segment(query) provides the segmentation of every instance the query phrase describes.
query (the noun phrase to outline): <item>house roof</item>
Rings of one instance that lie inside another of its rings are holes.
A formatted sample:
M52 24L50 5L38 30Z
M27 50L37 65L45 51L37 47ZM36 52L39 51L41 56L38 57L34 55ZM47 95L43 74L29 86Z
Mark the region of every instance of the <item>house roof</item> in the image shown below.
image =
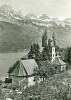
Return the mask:
M52 64L59 65L65 65L67 64L58 57L56 57L54 61L53 60Z
M33 59L23 59L25 60L20 60L19 64L17 65L15 69L11 74L11 75L16 76L21 76L32 75L34 72L34 68L38 67L38 66L35 60Z

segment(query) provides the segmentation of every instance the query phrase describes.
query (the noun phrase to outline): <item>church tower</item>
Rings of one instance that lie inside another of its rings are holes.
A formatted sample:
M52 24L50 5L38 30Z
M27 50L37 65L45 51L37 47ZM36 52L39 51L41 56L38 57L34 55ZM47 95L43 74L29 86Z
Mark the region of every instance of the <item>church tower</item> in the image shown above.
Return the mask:
M52 38L49 38L48 40L47 31L48 30L45 30L42 37L42 49L43 47L42 51L45 47L47 51L46 55L47 54L49 61L53 62L55 60L56 56L56 43L55 34L53 32Z
M51 61L53 62L55 59L56 54L55 51L55 47L53 45L52 50L52 55L51 59L52 57Z
M52 63L55 59L56 55L55 49L56 47L56 43L55 34L53 32L52 41L52 45L53 43L52 48L51 54L52 52L51 56L52 55L51 59Z

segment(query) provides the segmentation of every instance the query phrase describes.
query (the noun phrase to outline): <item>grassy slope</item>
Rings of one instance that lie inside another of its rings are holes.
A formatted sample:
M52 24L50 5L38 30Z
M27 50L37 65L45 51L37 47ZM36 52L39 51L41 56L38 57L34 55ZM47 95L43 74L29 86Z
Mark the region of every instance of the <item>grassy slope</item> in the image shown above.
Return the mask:
M35 99L35 95L36 96L41 98L37 100L71 100L71 94L70 90L71 92L71 70L68 71L61 74L58 74L57 76L57 74L49 78L48 77L45 81L39 82L41 83L34 85L36 86L29 87L27 91L27 88L24 93L23 91L23 97L26 98L26 99L27 100L27 98L29 98L30 95L34 97ZM70 99L66 99L66 97L67 95L67 98L70 98ZM62 98L64 99L61 99Z
M33 86L27 87L29 88L24 89L24 83L23 82L19 85L18 90L23 93L20 95L13 91L14 95L11 94L13 93L7 92L9 91L11 90L5 91L4 94L2 93L0 94L0 98L1 98L1 95L4 95L3 97L5 97L6 93L8 93L8 97L13 97L17 100L22 100L22 98L25 100L71 100L71 70L69 70L60 74L56 74L52 76L49 77L48 75L48 78L44 81L39 82L41 83L37 83ZM15 85L13 83L12 87L16 86ZM19 84L16 85L17 87L18 85ZM5 100L3 99L1 99L1 100Z

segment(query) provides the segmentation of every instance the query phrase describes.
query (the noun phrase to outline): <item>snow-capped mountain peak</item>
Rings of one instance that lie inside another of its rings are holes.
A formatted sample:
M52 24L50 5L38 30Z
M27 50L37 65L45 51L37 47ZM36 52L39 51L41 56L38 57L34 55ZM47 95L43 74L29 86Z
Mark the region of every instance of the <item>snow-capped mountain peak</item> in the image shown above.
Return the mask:
M15 18L19 19L23 18L23 13L22 15L21 11L16 11L12 8L13 7L8 5L4 5L0 7L0 16L1 16L8 19L12 20L13 19L17 19Z
M39 16L39 19L44 20L50 19L46 14L41 14L43 15Z
M28 18L33 19L38 18L32 13L30 13L26 15L25 18Z

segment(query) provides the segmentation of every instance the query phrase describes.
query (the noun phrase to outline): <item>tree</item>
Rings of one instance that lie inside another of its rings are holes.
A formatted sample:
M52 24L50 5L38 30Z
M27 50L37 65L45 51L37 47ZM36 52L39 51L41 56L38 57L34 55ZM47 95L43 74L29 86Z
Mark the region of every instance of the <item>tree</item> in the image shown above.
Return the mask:
M32 44L30 50L28 54L28 58L33 58L34 56L34 46Z
M45 30L42 37L42 47L46 47L47 45L47 31Z
M68 51L68 61L71 65L71 46Z
M47 74L46 62L42 61L44 62L40 62L38 66L39 67L35 69L34 72L35 74L40 76L40 78L44 79L43 80L47 77L46 73Z
M50 61L51 59L51 48L48 46L47 46L43 48L42 55L42 59L43 61L48 60Z
M51 65L47 60L45 61L41 61L38 66L38 68L34 69L34 72L35 74L40 76L40 78L42 78L44 82L44 79L48 78L47 77L56 73L55 66Z
M66 62L71 64L71 47L70 47L66 48L66 49L64 53L64 59Z
M29 59L34 58L35 58L36 61L39 61L40 57L40 49L39 51L40 48L38 42L37 44L33 43L35 44L32 44L30 50L28 54L28 58L31 58Z
M44 47L42 51L42 60L44 61L48 59L48 47Z

